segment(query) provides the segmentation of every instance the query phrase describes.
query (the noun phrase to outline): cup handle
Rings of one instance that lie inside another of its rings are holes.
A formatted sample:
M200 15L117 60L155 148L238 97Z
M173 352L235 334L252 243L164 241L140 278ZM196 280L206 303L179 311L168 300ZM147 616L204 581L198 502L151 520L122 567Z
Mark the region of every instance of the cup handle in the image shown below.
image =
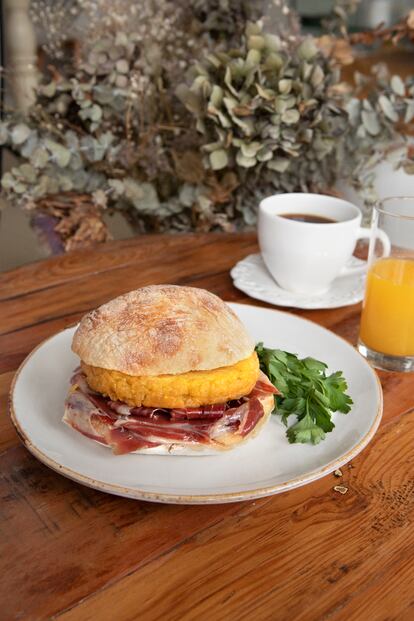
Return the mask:
M362 239L366 239L370 240L373 234L378 239L379 239L382 245L382 254L377 258L384 258L390 255L391 248L391 244L389 238L383 230L377 229L374 234L370 228L359 227L356 238L357 240ZM366 272L368 263L365 261L362 265L354 266L345 266L340 273L340 276L354 275L358 274L362 274Z

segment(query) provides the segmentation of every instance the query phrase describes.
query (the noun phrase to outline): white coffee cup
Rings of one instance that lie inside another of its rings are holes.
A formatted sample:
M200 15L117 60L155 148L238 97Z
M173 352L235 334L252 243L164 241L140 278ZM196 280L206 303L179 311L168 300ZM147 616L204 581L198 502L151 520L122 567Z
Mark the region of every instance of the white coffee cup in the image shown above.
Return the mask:
M371 237L371 229L361 227L361 211L354 205L344 200L326 195L303 193L275 194L262 200L259 207L258 228L259 245L264 262L275 280L284 289L296 293L316 295L326 292L335 278L364 272L367 264L352 267L346 265L352 256L357 240ZM304 222L283 217L290 214L312 215L332 219L334 222L324 223ZM389 253L389 240L378 232L383 248L383 257Z

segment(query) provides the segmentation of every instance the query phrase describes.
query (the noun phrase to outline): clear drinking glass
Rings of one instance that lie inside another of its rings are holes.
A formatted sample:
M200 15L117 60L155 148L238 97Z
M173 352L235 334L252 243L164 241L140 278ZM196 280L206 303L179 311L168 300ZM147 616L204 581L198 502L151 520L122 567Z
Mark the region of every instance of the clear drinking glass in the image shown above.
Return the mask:
M362 312L358 345L359 351L377 368L395 371L414 371L414 197L390 197L378 203L373 210L372 223L372 235L369 248L367 280ZM379 258L385 252L387 256Z

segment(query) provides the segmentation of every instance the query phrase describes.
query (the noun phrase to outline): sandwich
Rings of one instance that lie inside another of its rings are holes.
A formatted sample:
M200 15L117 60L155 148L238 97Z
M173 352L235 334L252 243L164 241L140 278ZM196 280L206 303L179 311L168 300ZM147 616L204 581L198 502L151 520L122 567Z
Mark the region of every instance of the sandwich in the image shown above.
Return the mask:
M229 306L214 294L202 289L169 285L156 285L142 288L116 298L83 317L73 337L72 349L80 357L80 367L75 370L65 405L64 422L89 439L111 448L114 454L134 453L199 455L232 449L254 437L266 423L274 407L276 389L260 369L253 342L239 319Z

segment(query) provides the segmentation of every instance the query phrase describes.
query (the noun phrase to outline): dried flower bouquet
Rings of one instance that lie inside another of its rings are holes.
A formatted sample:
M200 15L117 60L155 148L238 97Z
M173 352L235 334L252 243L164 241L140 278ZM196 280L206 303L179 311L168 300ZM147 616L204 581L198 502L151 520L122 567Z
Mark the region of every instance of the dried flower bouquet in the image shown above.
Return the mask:
M282 0L192 0L188 2L169 0L149 0L141 5L124 0L76 0L68 12L66 2L31 1L33 20L43 25L46 36L42 48L42 77L33 107L23 116L6 110L0 125L0 143L22 156L22 163L2 175L2 191L29 210L53 215L60 224L56 227L66 249L109 237L105 227L97 224L105 208L122 210L140 231L236 230L254 224L258 200L265 194L288 191L329 191L340 176L349 179L372 200L370 177L372 164L384 157L392 144L406 133L414 117L414 79L388 75L383 67L374 68L373 79L357 75L355 89L341 83L341 64L352 61L352 42L360 42L362 37L345 38L342 21L338 33L316 39L302 36L296 16ZM377 38L413 38L414 13L391 30L377 30ZM403 150L399 165L414 173L412 150ZM338 20L346 17L339 1L330 29L338 28Z

